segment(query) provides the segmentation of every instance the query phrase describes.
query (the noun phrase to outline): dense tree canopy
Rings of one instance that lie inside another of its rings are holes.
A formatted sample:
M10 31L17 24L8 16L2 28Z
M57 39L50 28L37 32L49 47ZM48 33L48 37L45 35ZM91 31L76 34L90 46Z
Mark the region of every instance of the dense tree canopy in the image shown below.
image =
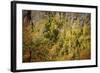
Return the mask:
M26 23L23 23L23 62L34 62L51 61L55 61L72 60L76 60L89 59L91 58L90 54L91 55L91 23L90 25L91 19L90 21L91 15L88 13L84 13L66 12L60 12L38 11L30 11L31 12L30 14L30 18L29 21L26 27ZM27 14L29 12L28 10L23 10L23 16L24 14L23 20L27 17L29 17ZM24 12L25 14L26 12L26 17L25 16Z

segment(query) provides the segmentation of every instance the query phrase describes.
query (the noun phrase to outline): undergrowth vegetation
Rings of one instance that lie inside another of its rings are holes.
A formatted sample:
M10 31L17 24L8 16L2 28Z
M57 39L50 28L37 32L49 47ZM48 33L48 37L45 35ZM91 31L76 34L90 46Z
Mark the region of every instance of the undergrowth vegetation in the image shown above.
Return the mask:
M56 61L73 60L79 60L90 59L91 57L91 31L90 16L92 16L88 13L84 13L66 12L58 12L40 11L31 11L31 17L30 21L29 18L25 19L25 16L23 19L23 62L37 62L52 61ZM27 12L29 11L25 10L22 12L26 11ZM25 22L26 21L28 22Z

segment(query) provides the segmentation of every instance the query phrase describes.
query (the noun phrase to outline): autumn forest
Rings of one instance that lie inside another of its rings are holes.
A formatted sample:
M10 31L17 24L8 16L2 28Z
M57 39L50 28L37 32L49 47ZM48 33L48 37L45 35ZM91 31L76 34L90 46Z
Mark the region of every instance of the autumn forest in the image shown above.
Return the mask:
M24 63L31 62L38 62L55 61L61 61L78 60L82 60L91 59L91 15L90 13L86 13L70 12L66 12L48 11L44 11L28 10L24 10L22 11L23 19L22 17L23 25L23 32L22 36L23 42L22 41L23 45L22 53L23 55L22 60Z

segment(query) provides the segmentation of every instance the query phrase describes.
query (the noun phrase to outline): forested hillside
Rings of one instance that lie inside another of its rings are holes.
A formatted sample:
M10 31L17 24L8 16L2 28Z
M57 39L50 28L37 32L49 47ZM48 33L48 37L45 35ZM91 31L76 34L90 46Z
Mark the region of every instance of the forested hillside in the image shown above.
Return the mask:
M91 14L89 13L85 13L67 12L57 12L51 11L53 12L47 11L35 11L23 10L23 35L22 33L23 39L23 62L37 62L54 61L75 60L79 60L90 59L91 57L91 22Z

